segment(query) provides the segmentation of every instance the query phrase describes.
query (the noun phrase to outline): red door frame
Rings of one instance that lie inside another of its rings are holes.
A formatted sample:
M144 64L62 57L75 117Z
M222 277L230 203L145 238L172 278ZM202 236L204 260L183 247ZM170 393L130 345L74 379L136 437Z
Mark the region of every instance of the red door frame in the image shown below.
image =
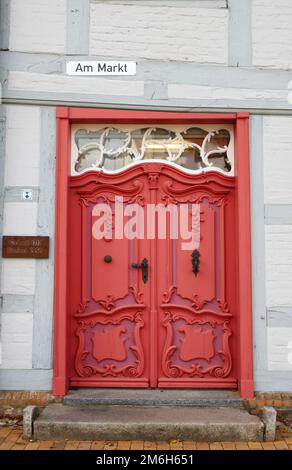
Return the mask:
M253 395L252 314L251 264L250 211L249 141L249 113L214 114L166 112L108 109L58 107L56 115L57 121L56 188L55 247L54 329L54 359L53 394L57 396L63 396L67 393L69 386L68 364L69 356L69 324L67 312L67 260L68 238L68 177L70 173L70 155L71 137L70 128L72 123L167 123L171 124L182 123L206 123L223 124L232 123L235 127L235 154L237 182L236 188L237 260L239 331L239 371L238 386L241 397L250 399Z

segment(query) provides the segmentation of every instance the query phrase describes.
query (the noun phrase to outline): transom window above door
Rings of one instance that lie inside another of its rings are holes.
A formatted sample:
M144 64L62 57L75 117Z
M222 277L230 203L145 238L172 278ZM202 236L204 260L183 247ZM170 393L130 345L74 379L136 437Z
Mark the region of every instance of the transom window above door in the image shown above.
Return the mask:
M117 124L99 125L74 124L72 128L71 145L72 150L71 167L71 174L76 175L91 170L110 172L117 172L131 165L144 161L163 161L168 164L184 168L186 172L195 173L213 170L230 176L234 176L234 133L232 125L192 125L167 125L160 124L142 125L121 125Z

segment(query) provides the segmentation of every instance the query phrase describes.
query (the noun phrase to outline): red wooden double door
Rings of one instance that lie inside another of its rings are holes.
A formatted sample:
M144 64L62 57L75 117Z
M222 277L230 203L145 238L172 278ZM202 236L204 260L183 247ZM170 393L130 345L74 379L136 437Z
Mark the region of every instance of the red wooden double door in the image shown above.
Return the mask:
M69 192L69 283L68 310L70 330L70 386L116 387L237 388L238 368L238 323L236 269L235 178L214 171L193 175L168 164L143 162L116 174L88 171L79 176L70 177ZM195 233L195 244L189 246L182 230L187 224L189 233Z

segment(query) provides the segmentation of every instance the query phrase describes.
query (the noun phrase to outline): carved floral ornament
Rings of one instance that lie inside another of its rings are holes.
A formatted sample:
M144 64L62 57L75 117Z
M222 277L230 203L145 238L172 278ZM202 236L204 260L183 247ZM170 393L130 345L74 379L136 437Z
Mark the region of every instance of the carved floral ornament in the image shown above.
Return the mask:
M234 176L234 143L232 126L227 125L223 128L218 125L208 126L204 125L198 126L168 126L164 125L144 127L129 126L114 124L107 127L87 125L84 129L76 124L72 130L72 175L77 175L85 171L93 170L111 172L117 172L130 165L136 164L142 161L164 161L171 165L178 166L190 173L199 173L210 170L216 171L230 176Z

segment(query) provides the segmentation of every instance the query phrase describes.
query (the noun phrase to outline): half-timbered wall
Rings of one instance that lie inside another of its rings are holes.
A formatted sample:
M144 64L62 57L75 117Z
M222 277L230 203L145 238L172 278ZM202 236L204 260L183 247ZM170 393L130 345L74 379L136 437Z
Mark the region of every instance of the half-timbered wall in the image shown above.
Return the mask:
M291 79L292 57L292 3L288 0L116 0L1 0L1 65L2 101L0 119L0 181L1 233L8 235L49 235L51 240L49 260L21 260L1 259L1 346L0 389L51 389L52 370L54 217L55 205L55 106L105 107L210 112L249 111L251 115L250 163L251 167L254 361L255 389L259 391L292 391L292 185L292 108L288 101L288 83ZM125 77L70 77L65 74L66 60L105 59L137 60L137 75ZM33 201L22 201L21 196L22 189L33 189Z

